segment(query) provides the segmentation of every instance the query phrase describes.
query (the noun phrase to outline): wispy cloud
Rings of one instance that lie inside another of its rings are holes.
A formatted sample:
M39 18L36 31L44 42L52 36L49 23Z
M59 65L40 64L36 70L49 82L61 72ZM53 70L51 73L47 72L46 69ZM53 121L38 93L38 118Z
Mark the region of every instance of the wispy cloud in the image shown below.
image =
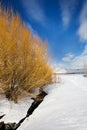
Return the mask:
M87 45L85 45L84 50L82 53L82 55L87 55Z
M72 62L70 61L74 58L74 54L70 53L66 54L62 59L62 61L67 62Z
M76 1L74 0L60 0L60 5L62 18L63 25L64 27L68 27L69 24L74 11L76 6Z
M23 0L22 0L23 6L26 12L26 13L28 16L29 17L37 22L42 23L40 24L45 24L45 21L46 19L44 11L41 7L38 0L26 0L26 2Z
M79 21L80 25L77 33L79 36L81 41L87 41L87 1L86 1L83 6L82 9L79 19Z
M74 58L72 63L70 64L74 67L79 68L85 67L84 66L85 63L87 66L87 44L84 48L83 52L78 56L77 56Z
M85 63L87 66L87 45L85 45L84 49L80 55L78 56L74 56L74 55L70 53L71 54L66 54L65 57L62 58L62 61L64 61L64 64L68 63L68 67L73 68L83 68Z
M29 30L31 30L32 34L32 36L35 36L37 33L35 29L34 30L32 26L29 22L27 23L26 24Z

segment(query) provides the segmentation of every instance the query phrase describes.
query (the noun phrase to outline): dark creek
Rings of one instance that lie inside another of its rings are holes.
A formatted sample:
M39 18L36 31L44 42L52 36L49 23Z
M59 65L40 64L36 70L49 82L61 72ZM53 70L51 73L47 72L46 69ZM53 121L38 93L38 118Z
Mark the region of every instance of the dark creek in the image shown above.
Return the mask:
M40 105L44 98L47 94L47 93L43 91L39 94L38 94L36 98L31 98L34 100L27 112L26 116L23 118L17 123L13 122L15 123L4 123L4 121L0 122L0 130L18 130L16 129L20 127L20 126L24 121L24 120L32 114L36 108ZM5 114L1 116L0 115L0 119L4 117L5 115Z

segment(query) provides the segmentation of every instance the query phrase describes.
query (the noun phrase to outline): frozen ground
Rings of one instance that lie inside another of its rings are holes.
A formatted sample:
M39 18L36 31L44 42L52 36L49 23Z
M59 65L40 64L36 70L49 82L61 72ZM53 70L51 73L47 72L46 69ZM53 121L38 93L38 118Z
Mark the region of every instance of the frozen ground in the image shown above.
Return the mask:
M65 75L60 77L62 78L62 84L54 84L50 86L47 87L46 90L48 93L44 100L40 105L29 118L27 118L18 130L87 130L87 78L85 78L81 75ZM26 113L26 112L32 101L27 99L26 100L21 102L17 105L15 105L12 103L8 104L10 103L4 99L2 100L0 100L0 115L2 115L2 113L6 113L6 117L5 117L2 119L6 122L12 121L11 122L17 121L23 117Z

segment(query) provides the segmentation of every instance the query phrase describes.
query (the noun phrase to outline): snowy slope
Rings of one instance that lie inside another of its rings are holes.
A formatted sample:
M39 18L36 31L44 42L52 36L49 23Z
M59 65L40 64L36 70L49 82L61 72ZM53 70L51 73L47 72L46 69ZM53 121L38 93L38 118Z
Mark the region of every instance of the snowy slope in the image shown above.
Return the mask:
M47 87L46 90L48 93L44 100L40 105L29 118L27 118L18 130L87 130L87 78L85 78L81 75L65 75L60 77L62 78L62 84L54 84L50 86ZM3 120L7 121L18 121L19 118L20 120L20 114L22 118L23 116L26 112L28 107L31 103L31 101L24 101L26 102L22 102L16 106L14 107L13 116L11 111L11 117L9 111L9 117L4 117ZM5 108L4 109L5 105L8 106L6 101L4 101L4 108L1 104L1 100L0 103L0 111L3 111L3 108L5 113L5 109L6 109L7 112L7 108ZM26 105L25 107L23 106ZM21 109L22 106L22 111ZM19 110L19 115L18 113ZM16 117L15 115L16 113Z
M44 101L33 114L30 118L30 119L25 121L23 125L21 126L19 130L23 130L23 129L27 130L31 129L29 130L87 130L87 93L87 79L81 76L63 76L64 84L58 85L58 84L51 86L51 89L49 90L49 94L45 99Z
M32 102L33 101L29 99L31 98L27 98L17 104L15 104L12 102L10 102L3 97L1 98L0 96L0 115L6 114L6 116L1 119L3 120L0 120L1 121L5 121L6 123L11 122L19 122L19 120L23 118L26 114L26 113Z

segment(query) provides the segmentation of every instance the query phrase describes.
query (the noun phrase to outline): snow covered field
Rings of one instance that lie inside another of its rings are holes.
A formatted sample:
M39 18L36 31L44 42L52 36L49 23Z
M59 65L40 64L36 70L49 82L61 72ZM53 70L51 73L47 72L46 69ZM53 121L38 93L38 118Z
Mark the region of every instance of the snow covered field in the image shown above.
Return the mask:
M61 76L62 82L59 84L54 84L49 86L45 89L48 93L48 94L44 99L44 100L40 105L29 118L27 118L24 122L18 129L19 130L87 130L87 78L85 78L81 75L63 75ZM28 98L25 100L20 102L18 105L13 103L9 103L6 99L0 99L0 115L1 115L6 112L6 116L3 118L1 119L4 120L6 122L17 122L26 115L26 113L28 109L32 102L32 100L28 100Z

